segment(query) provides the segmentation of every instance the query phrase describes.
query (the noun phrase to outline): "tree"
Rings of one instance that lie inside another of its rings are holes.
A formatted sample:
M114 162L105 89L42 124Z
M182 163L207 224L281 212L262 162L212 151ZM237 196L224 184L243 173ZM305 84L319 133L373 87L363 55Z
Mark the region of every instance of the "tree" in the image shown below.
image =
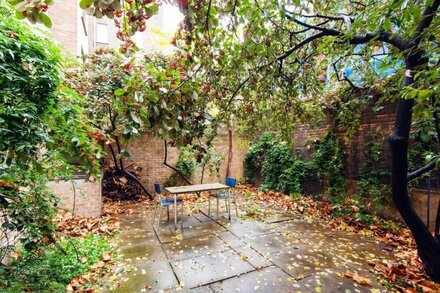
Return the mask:
M438 54L439 20L436 16L440 1L434 0L409 2L405 1L269 1L248 0L224 2L208 0L198 2L186 9L185 28L181 30L176 43L181 50L194 56L210 75L206 78L214 84L213 94L221 108L245 116L288 133L293 129L288 125L315 119L312 112L322 106L324 93L330 92L332 87L345 82L354 89L364 88L373 86L390 101L397 96L398 106L394 128L389 138L392 156L392 190L394 203L413 234L427 274L435 280L440 280L440 241L428 231L426 226L410 205L407 186L408 182L434 168L438 163L438 154L423 168L409 172L407 158L410 129L413 115L417 117L431 115L437 130L437 140L440 136L438 130L438 83L439 69ZM383 85L385 69L394 68L395 75L400 76L402 86ZM354 70L358 74L350 77L346 69Z
M131 172L126 169L124 159L130 159L130 153L123 148L123 144L138 136L141 130L146 129L150 127L148 108L144 105L148 102L155 104L158 96L143 96L139 91L127 92L129 81L133 84L135 79L140 79L144 77L139 75L139 71L134 71L133 60L124 60L123 56L111 50L102 49L84 57L84 61L75 69L70 70L67 79L70 86L85 98L83 105L92 125L100 131L92 136L95 139L106 145L110 151L113 162L113 168L118 176L126 177L140 187L147 196L153 197L138 178ZM120 189L117 193L124 193Z

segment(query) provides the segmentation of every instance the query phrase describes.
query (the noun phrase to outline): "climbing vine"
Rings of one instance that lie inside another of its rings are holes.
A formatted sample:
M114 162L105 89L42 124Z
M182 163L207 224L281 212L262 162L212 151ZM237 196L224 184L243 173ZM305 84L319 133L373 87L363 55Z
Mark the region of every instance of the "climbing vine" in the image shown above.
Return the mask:
M300 193L304 191L303 187L304 181L309 175L313 167L312 162L306 162L292 155L291 147L287 143L275 138L271 133L264 133L256 143L252 144L244 162L245 166L245 177L248 182L256 183L256 180L261 179L262 182L261 187L265 189L271 189L288 193Z
M377 211L383 209L385 204L389 203L391 194L390 186L385 183L389 182L389 171L382 156L384 137L383 133L378 129L373 129L365 135L364 157L365 161L360 171L360 176L358 184L359 194L361 196L363 204L371 210Z
M332 201L339 201L343 199L345 195L346 176L345 171L345 154L335 133L330 129L323 138L315 142L313 153L312 152L313 163L316 169L318 177L324 184L327 189L326 192L330 196Z

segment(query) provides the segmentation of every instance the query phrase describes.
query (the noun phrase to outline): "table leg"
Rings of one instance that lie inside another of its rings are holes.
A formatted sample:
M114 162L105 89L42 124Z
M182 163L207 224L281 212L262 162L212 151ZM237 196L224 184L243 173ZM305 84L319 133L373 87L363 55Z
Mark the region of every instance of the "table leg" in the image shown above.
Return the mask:
M175 227L177 230L177 194L174 194L174 215Z

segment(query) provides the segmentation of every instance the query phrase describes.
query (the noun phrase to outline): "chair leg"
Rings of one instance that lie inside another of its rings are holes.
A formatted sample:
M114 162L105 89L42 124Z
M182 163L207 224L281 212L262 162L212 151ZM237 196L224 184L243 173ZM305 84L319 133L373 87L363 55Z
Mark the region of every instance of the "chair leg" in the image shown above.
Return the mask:
M228 208L229 222L231 219L231 201L230 196L227 200L228 204Z
M184 209L184 205L182 202L181 207L181 228L183 228L183 219Z
M237 219L239 217L238 212L237 204L236 199L236 198L234 198L234 202L236 214Z
M154 226L156 215L156 214L158 207L155 207L154 210L152 220L150 217L150 220L153 226Z
M160 204L159 211L157 226L157 229L159 229L159 227L161 219L162 211L163 206L161 205Z
M210 216L210 212L211 202L211 195L209 195L208 200L208 216Z
M169 206L167 206L167 221L169 222L170 219Z
M217 219L219 219L219 198L217 198Z

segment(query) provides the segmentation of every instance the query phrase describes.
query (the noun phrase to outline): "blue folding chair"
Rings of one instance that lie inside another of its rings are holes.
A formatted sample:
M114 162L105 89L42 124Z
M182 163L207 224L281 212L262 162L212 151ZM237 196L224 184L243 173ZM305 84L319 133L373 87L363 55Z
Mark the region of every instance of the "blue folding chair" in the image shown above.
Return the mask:
M215 197L217 201L217 220L219 217L219 201L221 200L225 200L225 206L227 211L229 215L229 220L231 220L231 199L233 199L233 202L235 206L235 208L237 219L238 217L238 211L237 207L236 198L233 193L231 189L236 187L236 179L234 178L228 177L226 180L226 185L230 187L226 192L220 192L213 195L214 199ZM210 215L211 199L211 195L209 198L208 215Z
M159 183L155 183L154 185L156 197L158 197L157 203L159 208L159 217L157 225L158 229L160 224L162 214L162 210L164 206L167 208L167 221L171 220L170 219L169 207L174 204L174 198L162 198L162 194L160 185ZM153 226L155 221L157 208L156 208L153 215ZM180 199L177 199L177 205L180 205L184 202ZM183 221L183 206L182 204L181 211L181 221ZM177 206L174 206L174 209L177 209Z

